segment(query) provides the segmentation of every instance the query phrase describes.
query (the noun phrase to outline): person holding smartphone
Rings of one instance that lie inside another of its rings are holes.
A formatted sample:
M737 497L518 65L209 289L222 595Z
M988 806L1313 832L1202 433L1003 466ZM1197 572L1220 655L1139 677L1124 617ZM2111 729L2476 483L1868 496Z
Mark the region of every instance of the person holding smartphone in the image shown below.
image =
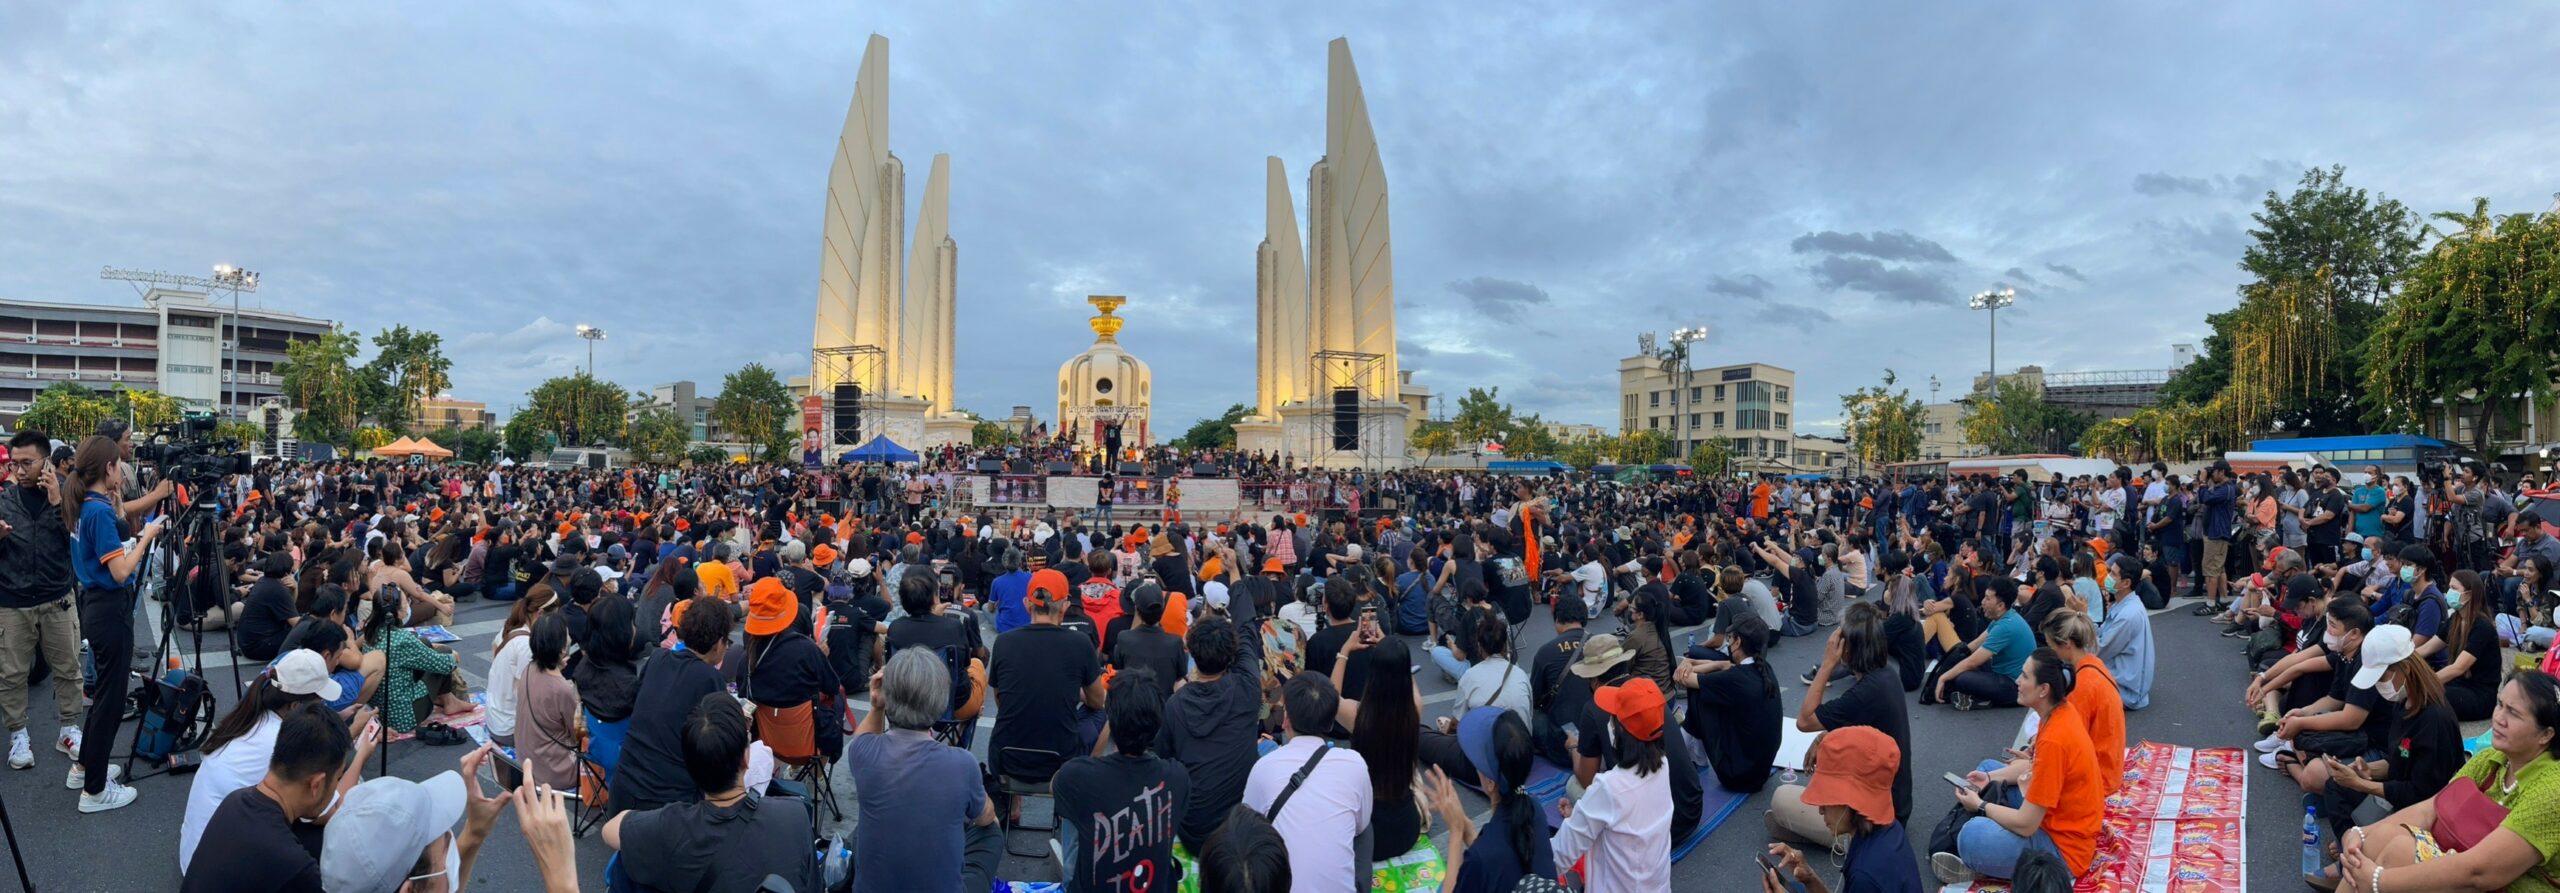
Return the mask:
M1803 804L1818 809L1823 822L1836 838L1848 841L1841 866L1842 893L1917 893L1924 890L1906 827L1895 819L1895 784L1902 770L1902 746L1889 734L1869 726L1849 726L1824 733L1815 745L1813 774L1802 793ZM1782 844L1771 844L1762 858L1762 890L1767 893L1832 893L1830 889L1806 862L1801 850Z
M142 525L136 540L128 547L118 529L125 472L116 440L94 435L82 441L71 461L72 490L83 495L77 504L62 507L74 532L72 567L83 587L80 597L81 626L100 671L95 696L74 746L80 762L69 770L68 784L81 790L79 809L83 814L114 810L130 804L139 793L119 783L109 761L125 701L134 638L132 588L138 581L142 561L162 532L163 518L154 517Z

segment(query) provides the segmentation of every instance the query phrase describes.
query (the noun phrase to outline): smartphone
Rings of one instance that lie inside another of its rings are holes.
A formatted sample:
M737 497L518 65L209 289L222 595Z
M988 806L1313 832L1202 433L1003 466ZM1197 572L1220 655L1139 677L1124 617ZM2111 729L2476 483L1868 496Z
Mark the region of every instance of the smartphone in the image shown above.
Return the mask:
M1756 855L1757 861L1768 871L1779 875L1783 878L1785 874L1779 859L1764 851Z
M1941 776L1952 785L1958 788L1970 791L1976 790L1972 783L1964 776L1951 772L1944 772Z

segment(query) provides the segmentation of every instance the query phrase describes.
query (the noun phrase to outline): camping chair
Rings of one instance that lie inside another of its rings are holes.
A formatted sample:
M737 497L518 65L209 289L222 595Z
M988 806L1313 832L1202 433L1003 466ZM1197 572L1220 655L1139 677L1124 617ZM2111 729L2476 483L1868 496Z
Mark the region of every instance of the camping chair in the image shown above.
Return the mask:
M972 680L968 670L970 660L966 651L958 646L945 646L938 654L950 674L951 692L950 700L940 719L933 724L932 733L935 739L945 744L968 750L974 737L975 718L963 719L959 715L971 697ZM873 705L873 709L879 709L879 705Z
M784 709L758 705L754 712L754 721L758 736L772 751L776 761L792 770L789 777L807 786L836 822L844 819L832 790L831 765L817 746L812 703L804 702Z
M609 723L598 720L590 711L583 714L587 732L581 747L574 749L578 773L577 786L578 800L573 804L572 837L579 837L601 825L611 812L609 781L628 729L628 719Z
M1053 837L1062 825L1056 811L1052 785L1053 778L1035 780L1019 777L1003 769L994 772L998 791L1010 801L1016 801L1013 808L1000 807L999 821L1005 834L1006 852L1015 857L1034 858L1051 855L1051 851L1045 843L1028 852L1016 848L1012 841L1013 831L1030 831ZM1019 820L1005 821L1004 814L1018 809L1018 801L1034 797L1050 801L1050 819L1046 825L1032 825ZM1057 761L1052 765L1063 765L1067 757L1054 751L1037 748L1005 747L998 754L1008 762L1029 757L1046 757Z

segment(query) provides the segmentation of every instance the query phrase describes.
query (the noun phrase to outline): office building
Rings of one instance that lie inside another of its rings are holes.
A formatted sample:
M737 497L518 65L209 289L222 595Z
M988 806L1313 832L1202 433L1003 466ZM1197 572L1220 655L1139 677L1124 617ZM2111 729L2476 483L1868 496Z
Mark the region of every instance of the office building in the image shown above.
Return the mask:
M0 421L11 421L28 409L37 393L59 382L73 382L101 392L120 386L166 394L190 409L210 411L222 403L226 415L244 419L260 399L282 396L281 365L291 342L314 340L333 329L333 322L254 307L241 307L236 344L231 304L194 292L155 288L145 295L142 306L0 300Z
M1647 431L1658 432L1671 441L1673 457L1686 458L1704 441L1718 439L1732 440L1739 470L1787 470L1794 443L1793 371L1762 363L1665 369L1660 358L1640 354L1620 360L1621 436Z
M483 402L464 400L446 394L421 401L410 426L413 430L424 432L489 429L496 427L494 417Z

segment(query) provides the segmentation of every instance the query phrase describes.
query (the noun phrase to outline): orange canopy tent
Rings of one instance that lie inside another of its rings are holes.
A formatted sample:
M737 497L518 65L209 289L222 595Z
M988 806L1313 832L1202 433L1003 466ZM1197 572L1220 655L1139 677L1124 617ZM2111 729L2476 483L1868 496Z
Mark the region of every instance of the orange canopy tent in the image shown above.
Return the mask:
M402 437L394 441L372 450L375 456L385 458L404 458L414 456L442 459L453 457L453 452L436 444L431 440Z

